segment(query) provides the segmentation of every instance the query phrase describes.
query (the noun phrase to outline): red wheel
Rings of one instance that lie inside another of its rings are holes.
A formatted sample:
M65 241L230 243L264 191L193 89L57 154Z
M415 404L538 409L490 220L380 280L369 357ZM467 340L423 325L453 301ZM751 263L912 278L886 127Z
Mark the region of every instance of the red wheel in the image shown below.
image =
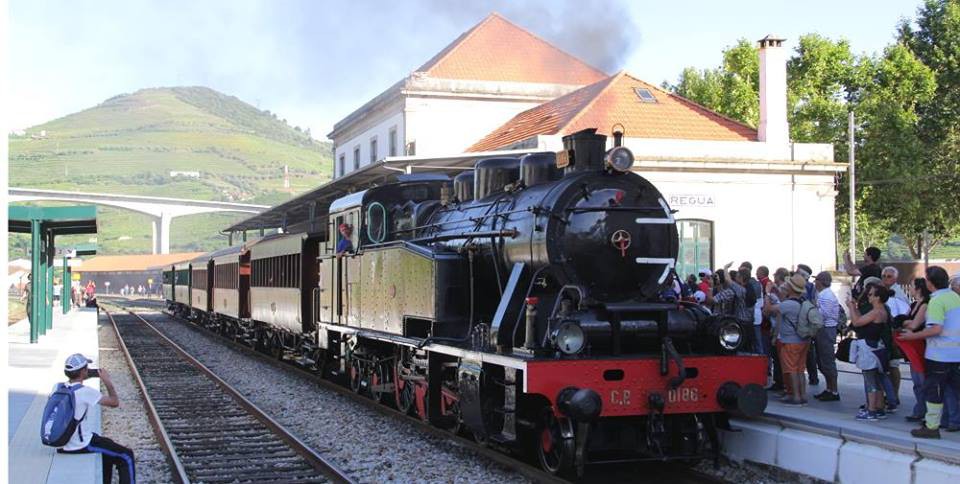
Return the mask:
M564 437L562 427L565 423L556 418L552 410L548 406L544 412L538 427L538 437L535 441L537 458L540 466L544 471L554 475L568 476L573 468L575 454L575 439L571 437Z
M363 377L363 371L359 360L355 358L351 358L349 373L350 389L356 393L360 393L362 389Z
M402 378L403 372L402 364L398 362L396 366L394 379L395 385L396 407L402 412L406 414L411 414L414 408L415 398L414 382Z

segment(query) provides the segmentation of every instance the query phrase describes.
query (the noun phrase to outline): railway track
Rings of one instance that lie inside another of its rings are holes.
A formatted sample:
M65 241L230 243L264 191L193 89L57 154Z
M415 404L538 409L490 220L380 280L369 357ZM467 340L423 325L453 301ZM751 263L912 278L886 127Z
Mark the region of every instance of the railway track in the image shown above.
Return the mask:
M183 483L252 482L324 482L353 483L353 479L306 445L138 315L134 313L116 314L107 311L107 315L115 329L123 351L143 395L148 416L170 462L175 479Z
M547 473L517 458L503 453L495 449L483 446L471 440L434 427L414 417L403 414L356 393L347 388L320 377L316 374L293 364L279 360L235 341L223 338L214 333L183 319L161 310L163 306L161 302L148 301L147 303L118 300L109 302L133 309L158 311L161 316L178 321L194 331L209 335L217 336L217 340L239 352L272 366L296 373L301 377L315 383L322 388L343 396L358 404L394 419L402 420L415 425L426 433L451 441L462 447L467 448L514 471L533 482L563 484L570 482ZM588 467L587 476L581 482L598 483L637 481L639 475L642 482L683 484L692 483L725 483L722 479L671 463L650 463L619 466Z

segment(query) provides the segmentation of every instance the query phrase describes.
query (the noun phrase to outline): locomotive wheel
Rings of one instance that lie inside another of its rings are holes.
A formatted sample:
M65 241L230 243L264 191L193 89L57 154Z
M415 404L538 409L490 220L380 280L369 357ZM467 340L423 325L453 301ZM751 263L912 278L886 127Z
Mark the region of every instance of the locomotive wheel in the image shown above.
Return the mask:
M405 380L401 378L402 365L398 362L395 367L396 368L394 377L395 385L396 405L399 411L405 414L412 414L415 404L415 384L411 381Z
M454 435L459 435L462 428L462 419L460 405L458 395L452 390L444 388L441 398L447 401L445 412L443 417L442 428Z
M386 384L390 382L390 374L389 367L381 362L377 359L374 359L374 369L370 376L370 384L369 386L372 398L379 403L386 403L388 396L388 392L377 390L378 386Z
M563 476L568 476L572 473L575 456L575 439L562 437L561 424L550 408L545 408L534 442L539 465L544 471L554 475Z
M358 394L361 392L363 379L363 373L361 364L359 360L355 358L351 358L349 374L350 387L353 392Z
M270 355L275 358L282 361L284 358L284 350L282 338L281 336L277 336L270 339L270 345L269 347Z

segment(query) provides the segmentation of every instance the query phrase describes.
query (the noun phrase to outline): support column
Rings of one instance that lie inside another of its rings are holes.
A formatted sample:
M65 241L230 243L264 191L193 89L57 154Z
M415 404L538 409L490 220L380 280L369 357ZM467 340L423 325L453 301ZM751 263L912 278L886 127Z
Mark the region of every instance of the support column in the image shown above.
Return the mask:
M46 234L41 224L41 229L38 236L39 244L37 256L39 262L38 271L32 275L38 289L38 303L34 308L34 313L37 320L39 336L43 336L46 332L46 318L47 314L46 307L47 300L46 289L47 289L46 278L47 274L46 269L46 245L47 241Z
M31 265L30 288L30 308L28 315L30 326L30 343L37 343L39 335L40 320L38 307L41 308L40 289L42 287L39 276L40 272L40 258L42 241L41 240L41 221L34 218L31 222Z
M170 212L161 212L160 217L154 219L153 223L154 233L153 237L154 247L154 254L169 254L169 246L170 226L173 216Z
M158 242L158 230L161 219L156 217L151 221L152 231L152 241L151 246L153 255L157 255L160 248Z
M46 290L45 290L47 302L46 307L46 330L52 330L54 294L55 250L55 244L53 232L48 232L47 237L46 260Z
M72 288L71 272L68 263L68 259L65 255L63 258L63 266L61 283L61 302L62 314L66 315L71 310L72 306L71 288Z

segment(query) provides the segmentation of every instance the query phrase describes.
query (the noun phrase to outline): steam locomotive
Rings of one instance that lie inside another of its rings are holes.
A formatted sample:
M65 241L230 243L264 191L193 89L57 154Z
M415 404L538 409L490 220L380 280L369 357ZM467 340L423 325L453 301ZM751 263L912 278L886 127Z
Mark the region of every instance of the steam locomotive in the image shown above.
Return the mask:
M609 151L606 137L590 129L563 137L563 151L485 159L453 179L437 174L401 175L397 181L345 196L330 205L325 234L276 234L175 265L164 271L163 289L171 309L225 335L348 384L355 391L436 425L510 452L531 451L542 469L555 474L581 475L586 464L630 460L691 460L718 455L717 428L725 427L729 413L759 415L765 408L766 357L742 353L748 330L735 320L715 316L696 304L660 300L659 295L673 273L679 243L673 212L655 186L631 170L634 155L617 139ZM336 253L341 225L353 227L350 253Z

